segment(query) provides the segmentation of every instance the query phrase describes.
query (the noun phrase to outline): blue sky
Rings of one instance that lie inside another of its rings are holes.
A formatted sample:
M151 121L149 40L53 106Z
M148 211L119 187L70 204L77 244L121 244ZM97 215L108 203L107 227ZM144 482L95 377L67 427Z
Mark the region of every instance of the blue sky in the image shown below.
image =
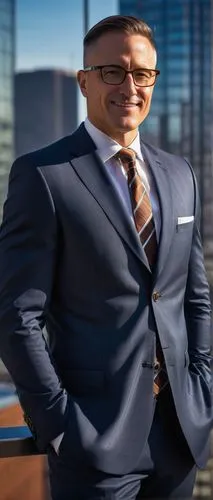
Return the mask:
M78 69L82 63L83 11L83 0L16 0L16 38L17 42L16 57L16 70L27 70L42 67L53 67L69 69ZM90 27L102 18L117 13L118 5L118 0L89 0L90 15L89 18Z

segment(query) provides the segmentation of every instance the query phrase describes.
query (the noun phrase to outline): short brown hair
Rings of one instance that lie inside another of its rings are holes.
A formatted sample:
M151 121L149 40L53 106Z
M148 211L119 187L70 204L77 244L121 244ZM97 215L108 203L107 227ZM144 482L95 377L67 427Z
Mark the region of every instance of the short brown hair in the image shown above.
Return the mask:
M137 18L133 16L129 16L113 15L103 19L92 27L87 33L84 38L84 64L85 60L86 49L102 36L103 34L111 32L123 32L129 35L140 35L146 37L150 42L154 49L156 50L156 46L152 30L142 19Z

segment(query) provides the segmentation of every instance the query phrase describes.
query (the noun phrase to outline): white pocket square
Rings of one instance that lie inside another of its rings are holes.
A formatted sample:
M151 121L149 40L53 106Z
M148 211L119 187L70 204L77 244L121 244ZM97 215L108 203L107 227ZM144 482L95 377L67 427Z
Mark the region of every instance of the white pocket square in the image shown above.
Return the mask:
M194 220L194 216L192 215L193 216L188 216L178 217L177 225L178 223L178 225L183 224L185 224L193 221Z

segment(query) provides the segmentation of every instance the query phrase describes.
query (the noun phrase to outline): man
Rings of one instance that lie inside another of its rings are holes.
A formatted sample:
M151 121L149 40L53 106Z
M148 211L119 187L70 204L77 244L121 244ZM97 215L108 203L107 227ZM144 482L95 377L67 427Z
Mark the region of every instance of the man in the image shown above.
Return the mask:
M149 112L154 85L159 72L156 68L156 51L151 30L143 21L129 16L112 16L101 21L89 31L84 40L84 69L78 72L78 80L82 93L87 101L88 118L73 134L45 148L18 159L12 167L0 236L0 350L2 358L15 382L26 420L40 449L48 452L52 500L69 500L167 498L189 498L192 494L196 469L205 465L208 455L208 439L212 420L210 353L210 305L199 232L199 205L197 188L193 172L187 161L144 144L137 129ZM41 331L46 324L50 343L45 343Z

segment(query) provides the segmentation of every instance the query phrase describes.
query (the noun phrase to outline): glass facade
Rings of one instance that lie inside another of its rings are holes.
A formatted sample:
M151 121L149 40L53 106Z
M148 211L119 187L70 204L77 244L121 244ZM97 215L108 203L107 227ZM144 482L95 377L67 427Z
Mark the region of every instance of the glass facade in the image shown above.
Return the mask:
M212 34L212 0L120 0L120 13L143 18L153 29L158 51L158 61L157 66L161 72L156 85L150 114L141 127L144 139L168 151L185 156L189 159L196 173L199 184L202 206L201 225L208 276L213 290L213 192L212 159L213 147L211 135L213 117L212 110Z
M14 0L0 0L0 212L1 214L6 189L9 170L13 161L14 129L14 98L13 94L14 76L14 8L15 10Z

